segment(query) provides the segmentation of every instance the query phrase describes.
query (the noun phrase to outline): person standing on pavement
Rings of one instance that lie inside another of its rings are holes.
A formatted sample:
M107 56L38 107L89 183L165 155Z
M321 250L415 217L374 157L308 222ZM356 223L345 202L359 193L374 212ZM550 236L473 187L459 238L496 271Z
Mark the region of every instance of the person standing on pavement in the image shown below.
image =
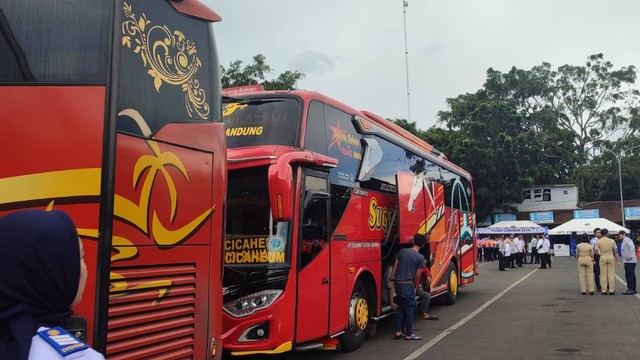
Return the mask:
M420 249L426 244L426 237L421 234L415 234L413 241L413 246L410 248L404 248L399 251L397 259L392 270L391 279L394 283L397 302L395 339L416 340L420 340L423 338L413 333L413 320L416 307L416 289L415 284L420 282L421 275L426 263L424 257L419 253ZM403 325L406 332L403 333Z
M551 246L549 237L543 235L543 246L546 250L546 261L548 268L551 268L552 263L551 256Z
M512 237L506 237L505 242L505 253L506 263L506 267L512 268L516 268L515 263L515 246Z
M587 288L586 287L586 281L588 278L588 289L590 295L594 295L594 276L593 272L594 256L594 252L593 248L589 243L589 238L587 234L581 234L581 243L576 248L576 256L578 260L578 267L581 291L582 295L586 295Z
M595 243L600 253L600 275L601 291L602 295L615 295L615 278L614 257L615 259L615 263L621 268L621 263L618 255L616 243L613 239L608 238L608 230L604 227L601 231L601 238Z
M530 242L531 246L531 253L530 264L533 264L535 259L535 264L537 264L539 263L539 259L537 249L536 247L537 243L538 240L536 235L534 235L531 240Z
M540 258L540 265L541 263L540 269L545 269L547 268L547 264L549 264L549 268L551 266L550 261L549 253L550 249L550 243L549 241L546 237L542 236L544 237L540 239L537 244L538 253Z
M500 271L507 271L505 263L506 263L505 258L505 243L504 238L502 235L497 241L498 254L499 270Z
M619 239L622 241L621 248L621 255L624 266L625 274L625 279L627 283L627 291L622 294L624 295L632 295L637 293L636 288L636 279L635 270L637 261L635 247L632 240L628 237L627 237L625 232L622 229L618 234Z
M523 267L523 261L525 254L525 244L521 234L514 239L516 250L516 265L519 267Z
M596 246L596 243L601 236L601 228L595 228L593 232L594 232L594 236L590 239L590 244L594 249L594 257L595 263L593 268L595 281L596 289L599 293L601 291L600 276L600 255L599 250Z

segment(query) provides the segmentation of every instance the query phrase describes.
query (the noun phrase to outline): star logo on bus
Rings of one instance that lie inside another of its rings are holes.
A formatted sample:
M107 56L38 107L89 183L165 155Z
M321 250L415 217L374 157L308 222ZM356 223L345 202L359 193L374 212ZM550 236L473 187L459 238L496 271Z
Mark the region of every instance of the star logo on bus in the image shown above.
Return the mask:
M329 150L334 146L332 145L337 145L339 149L342 149L341 143L346 143L347 134L346 136L346 131L340 128L340 124L337 124L337 126L329 126L332 133L331 142L328 148Z

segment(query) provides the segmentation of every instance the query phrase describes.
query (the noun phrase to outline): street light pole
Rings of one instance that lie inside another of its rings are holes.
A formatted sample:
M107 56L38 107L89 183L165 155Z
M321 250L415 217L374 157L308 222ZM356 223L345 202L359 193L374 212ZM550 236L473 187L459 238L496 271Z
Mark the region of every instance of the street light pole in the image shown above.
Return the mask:
M620 194L620 198L622 222L622 226L626 228L625 219L624 209L623 190L622 180L621 167L621 160L625 153L635 148L640 147L640 144L627 149L623 150L619 153L615 153L615 152L609 149L605 148L599 148L605 151L612 153L616 159L618 163L619 186Z

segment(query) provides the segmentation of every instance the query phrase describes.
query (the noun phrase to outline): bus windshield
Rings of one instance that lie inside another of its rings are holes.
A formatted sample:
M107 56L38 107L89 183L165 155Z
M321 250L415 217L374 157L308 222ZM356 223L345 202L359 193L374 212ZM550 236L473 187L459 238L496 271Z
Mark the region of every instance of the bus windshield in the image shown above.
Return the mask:
M262 265L271 268L288 267L289 259L288 222L274 222L270 212L269 195L267 185L267 167L244 171L230 171L229 177L226 220L225 261L226 266Z
M266 145L275 145L296 146L300 124L300 107L298 101L292 98L249 98L238 101L226 102L223 107L223 120L227 128L226 132L228 144L228 148L233 148Z

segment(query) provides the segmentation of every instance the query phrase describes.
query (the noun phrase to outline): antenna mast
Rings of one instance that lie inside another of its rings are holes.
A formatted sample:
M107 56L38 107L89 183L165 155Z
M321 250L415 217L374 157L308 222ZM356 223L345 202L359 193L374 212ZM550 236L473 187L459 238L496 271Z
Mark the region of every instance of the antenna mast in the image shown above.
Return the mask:
M406 77L407 99L407 120L409 123L411 118L410 105L410 95L409 72L408 54L407 33L407 22L406 17L408 4L408 0L403 0L403 6L404 28L404 34L405 56L405 63Z

